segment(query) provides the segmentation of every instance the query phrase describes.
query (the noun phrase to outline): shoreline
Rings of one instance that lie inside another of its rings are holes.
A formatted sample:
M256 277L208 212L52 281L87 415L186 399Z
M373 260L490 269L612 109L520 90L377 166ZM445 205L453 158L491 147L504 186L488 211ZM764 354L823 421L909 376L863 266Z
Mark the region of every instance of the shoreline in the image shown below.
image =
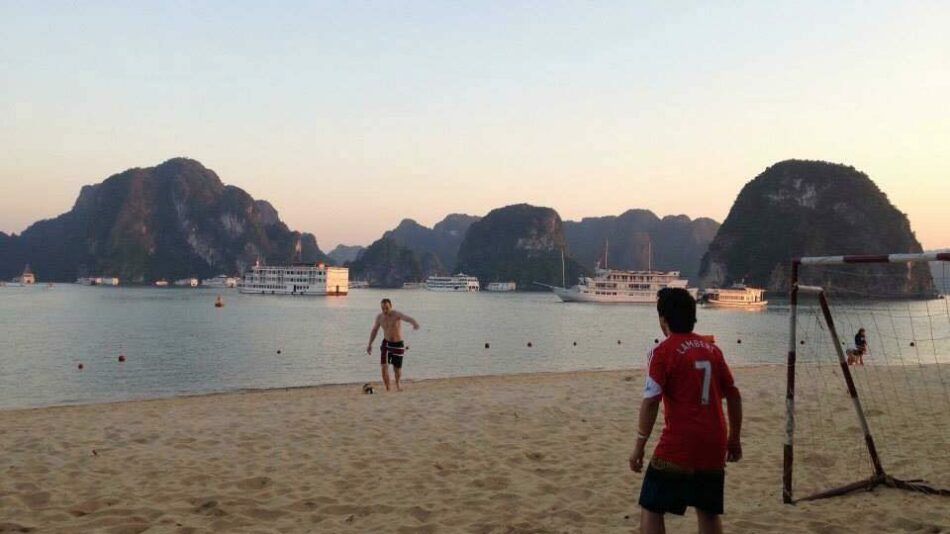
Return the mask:
M251 388L242 388L230 390L192 393L164 396L68 403L24 407L0 408L0 414L19 412L28 412L40 410L79 408L93 406L106 406L130 403L141 403L167 401L179 399L196 399L235 395L253 394L328 389L342 389L352 387L359 387L367 383L371 384L376 389L383 389L373 394L386 394L385 387L378 377L369 382L345 382L294 386ZM513 373L497 373L493 374L411 379L403 379L403 385L424 384L436 382L469 381L483 379L495 379L513 377L580 375L602 373L614 373L625 372L638 373L644 371L643 367L616 369L587 369L564 371L544 371ZM730 366L735 369L769 368L778 366L785 367L786 363L759 363Z

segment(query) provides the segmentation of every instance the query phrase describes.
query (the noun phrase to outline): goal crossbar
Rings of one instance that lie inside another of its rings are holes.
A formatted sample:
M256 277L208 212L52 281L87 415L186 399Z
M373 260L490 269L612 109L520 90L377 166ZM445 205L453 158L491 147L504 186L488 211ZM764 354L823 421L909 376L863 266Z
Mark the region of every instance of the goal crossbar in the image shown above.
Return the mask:
M799 271L801 265L830 265L886 263L913 263L939 261L950 261L950 252L930 252L923 253L876 255L853 255L802 257L793 259L791 268L790 307L789 323L790 329L787 363L786 414L785 437L783 451L783 502L788 504L837 496L859 490L870 490L879 485L934 495L950 496L950 489L933 487L922 480L902 480L891 476L886 473L880 459L837 331L824 287L799 284ZM797 311L799 294L817 294L820 309L833 343L845 382L864 436L865 445L874 468L874 474L870 477L796 499L793 495L792 487L794 456L795 402L795 370L797 354L796 345Z
M945 261L950 261L950 252L926 252L924 253L889 254L885 255L853 255L831 256L817 256L796 258L792 260L793 267L799 265L825 265L848 264L875 263L895 263Z

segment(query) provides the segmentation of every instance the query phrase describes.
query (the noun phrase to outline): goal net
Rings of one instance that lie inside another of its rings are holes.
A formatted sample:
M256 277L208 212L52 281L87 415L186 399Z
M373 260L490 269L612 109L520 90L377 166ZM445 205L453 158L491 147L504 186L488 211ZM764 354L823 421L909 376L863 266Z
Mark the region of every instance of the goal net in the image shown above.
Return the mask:
M833 496L880 485L950 496L950 297L944 297L935 281L942 274L950 274L950 252L875 256L807 257L793 260L791 275L783 483L783 500L787 503Z

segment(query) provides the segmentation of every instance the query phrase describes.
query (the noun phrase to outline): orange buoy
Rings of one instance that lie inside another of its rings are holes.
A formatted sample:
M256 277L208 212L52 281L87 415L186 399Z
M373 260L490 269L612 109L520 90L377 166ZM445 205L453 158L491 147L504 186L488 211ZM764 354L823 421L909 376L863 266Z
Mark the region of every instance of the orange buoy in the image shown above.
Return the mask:
M223 307L224 303L223 299L219 294L216 299L214 305L217 309Z
M79 363L77 367L79 370L83 370L84 368L84 367L83 363Z
M528 346L529 348L533 346L532 343L533 342L528 342L527 344L527 348Z
M125 355L121 354L118 357L118 361L121 362L119 363L127 361Z

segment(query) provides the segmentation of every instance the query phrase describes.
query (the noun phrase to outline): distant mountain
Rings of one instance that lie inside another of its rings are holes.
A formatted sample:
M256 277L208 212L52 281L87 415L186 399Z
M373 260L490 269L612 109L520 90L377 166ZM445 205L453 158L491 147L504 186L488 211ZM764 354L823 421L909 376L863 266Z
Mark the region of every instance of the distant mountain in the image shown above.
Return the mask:
M411 250L398 244L394 239L384 237L376 241L363 251L358 258L348 264L351 279L368 281L371 287L392 288L399 288L406 282L422 282L428 276L435 273L439 261L434 254L427 253L420 256Z
M449 214L441 221L435 224L433 228L434 232L452 237L458 239L460 245L460 243L471 224L479 221L482 217L463 214Z
M701 260L719 227L719 223L706 217L693 220L684 215L665 217L661 219L649 210L631 209L618 216L593 217L585 218L578 222L564 221L564 235L571 254L588 269L592 270L599 261L603 265L606 242L608 246L607 266L633 270L648 268L651 264L650 252L652 251L652 267L661 270L676 270L696 284Z
M331 262L336 265L342 265L348 262L351 262L357 258L361 252L366 248L358 245L350 246L339 244L331 251L327 255Z
M562 281L561 254L566 247L561 218L553 209L521 204L494 209L479 221L471 224L460 247L458 255L458 270L478 277L483 285L493 281L515 281L520 289L541 289L531 283L536 282L560 286ZM585 269L570 257L565 257L567 284L571 285Z
M196 161L184 158L174 158L154 167L129 169L98 184L83 187L72 209L56 218L37 222L18 236L0 238L0 278L7 278L21 271L24 263L29 263L40 281L73 281L78 276L98 274L117 276L126 282L149 282L158 278L174 279L191 276L206 277L221 273L239 273L258 259L270 263L287 263L298 257L305 262L326 260L313 235L290 230L279 218L277 211L266 201L256 200L239 188L223 184L217 175ZM299 242L300 254L294 253Z
M911 230L907 217L892 205L885 194L864 174L849 166L818 161L787 160L773 165L744 186L703 259L700 274L704 287L716 287L739 281L777 291L788 291L791 258L826 255L906 253L921 252L921 247ZM808 267L802 270L802 282L822 286L832 290L881 297L924 296L935 292L930 272L925 264L915 264L909 267L905 265L869 265L845 269Z
M450 214L431 229L424 226L411 219L403 219L395 229L386 232L382 237L391 239L401 246L408 248L417 254L420 259L427 254L432 254L437 258L439 263L435 270L442 273L449 273L456 265L458 250L467 230L472 223L478 221L479 217L461 214Z
M20 274L25 266L27 260L22 251L19 240L16 237L0 232L0 280L4 281Z

